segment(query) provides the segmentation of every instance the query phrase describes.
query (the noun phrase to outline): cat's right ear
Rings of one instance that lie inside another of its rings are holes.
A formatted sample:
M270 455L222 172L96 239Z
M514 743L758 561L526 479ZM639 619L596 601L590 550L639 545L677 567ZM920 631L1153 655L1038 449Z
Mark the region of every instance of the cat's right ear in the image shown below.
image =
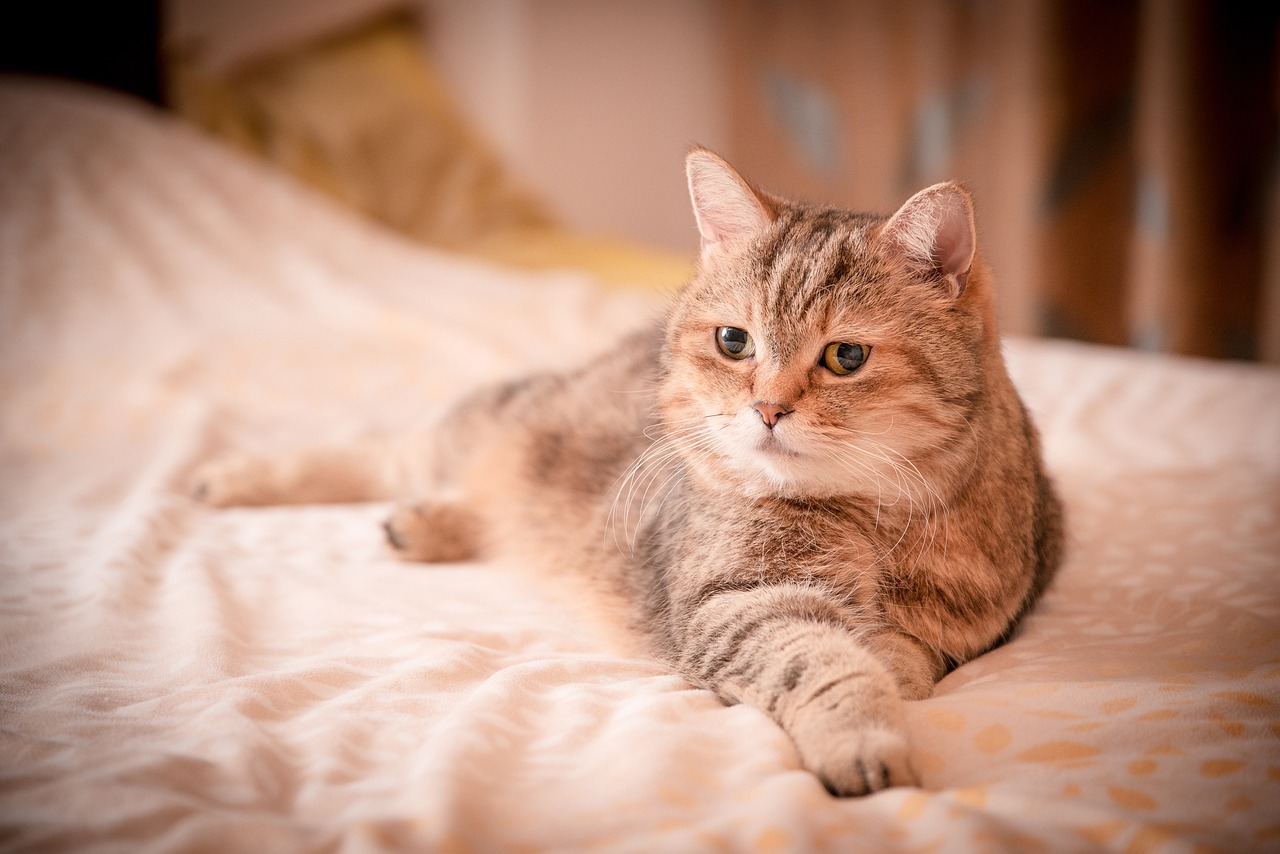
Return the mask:
M772 222L776 214L771 204L764 198L723 159L706 149L696 148L686 157L686 170L691 200L701 238L701 256L705 260L719 253L727 245L754 235Z
M973 203L968 191L961 185L953 182L944 182L919 191L900 208L883 227L881 237L913 268L925 277L941 281L952 298L958 298L965 290L974 260L976 243Z

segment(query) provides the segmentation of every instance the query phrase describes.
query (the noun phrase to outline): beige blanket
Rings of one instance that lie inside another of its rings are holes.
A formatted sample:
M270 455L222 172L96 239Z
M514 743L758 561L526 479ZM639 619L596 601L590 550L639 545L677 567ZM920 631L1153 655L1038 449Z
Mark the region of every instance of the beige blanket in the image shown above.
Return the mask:
M400 564L382 550L382 505L210 510L187 499L181 485L195 463L222 450L267 450L412 428L476 382L572 361L600 349L655 310L648 298L603 292L574 274L517 274L425 250L340 211L287 179L145 109L97 93L11 81L0 85L0 845L6 850L413 851L1280 851L1280 372L1047 342L1010 343L1011 366L1039 420L1071 517L1070 557L1056 584L1013 642L947 676L931 700L908 705L913 761L925 785L836 801L799 764L789 741L758 710L723 705L652 662L609 654L566 611L501 566Z

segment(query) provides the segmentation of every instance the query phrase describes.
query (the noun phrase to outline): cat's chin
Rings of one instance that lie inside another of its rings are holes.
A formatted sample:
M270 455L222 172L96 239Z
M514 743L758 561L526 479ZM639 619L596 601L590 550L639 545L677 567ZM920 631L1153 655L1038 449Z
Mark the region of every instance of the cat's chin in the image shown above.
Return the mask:
M857 493L861 485L850 483L847 477L839 478L822 456L805 451L803 435L759 430L760 424L739 423L717 435L719 453L692 462L697 467L702 467L709 483L723 484L730 480L744 496L749 498L818 499L834 498Z
M728 463L743 493L751 498L774 498L794 500L853 500L874 502L876 506L919 503L921 496L906 492L908 485L899 477L869 469L857 473L833 464L829 455L806 452L775 442L762 445L749 451L739 451Z
M727 465L731 470L730 476L737 484L743 495L750 498L771 498L801 500L822 500L852 496L861 492L860 485L834 477L829 467L825 467L816 459L777 443L737 454Z
M803 499L822 499L842 497L851 493L850 483L837 481L818 469L814 462L793 451L762 453L757 463L759 474L755 479L762 489L762 494L780 498Z
M773 432L763 436L758 442L755 448L756 453L766 459L798 459L802 456L800 452L784 443Z

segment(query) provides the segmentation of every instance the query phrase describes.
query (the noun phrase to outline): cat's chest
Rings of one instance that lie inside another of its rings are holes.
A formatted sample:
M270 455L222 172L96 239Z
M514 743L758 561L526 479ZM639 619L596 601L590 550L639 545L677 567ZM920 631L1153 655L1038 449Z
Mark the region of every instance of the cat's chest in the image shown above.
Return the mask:
M868 529L867 520L845 508L816 504L792 503L773 503L732 508L721 507L693 518L685 533L682 563L687 571L704 578L721 576L769 581L817 580L847 593L853 601L865 601L873 595L885 566L873 530Z

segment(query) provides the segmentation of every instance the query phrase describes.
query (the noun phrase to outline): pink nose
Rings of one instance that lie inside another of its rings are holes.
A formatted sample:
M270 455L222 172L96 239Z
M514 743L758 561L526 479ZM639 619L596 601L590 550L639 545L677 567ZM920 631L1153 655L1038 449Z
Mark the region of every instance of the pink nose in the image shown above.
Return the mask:
M768 428L772 429L784 415L790 414L790 410L779 404L759 402L754 404L752 408L756 410L760 415L764 423Z

